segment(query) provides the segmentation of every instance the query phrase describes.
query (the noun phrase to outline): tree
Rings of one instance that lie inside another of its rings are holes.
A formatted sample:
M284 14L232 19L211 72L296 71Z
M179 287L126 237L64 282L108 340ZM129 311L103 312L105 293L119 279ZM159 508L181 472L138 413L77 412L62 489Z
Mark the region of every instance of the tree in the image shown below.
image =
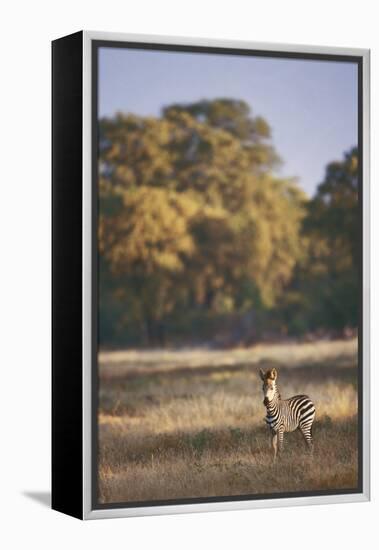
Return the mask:
M292 296L292 315L305 330L319 328L341 330L347 327L356 327L358 323L361 231L358 195L359 191L358 160L358 152L356 148L352 148L341 161L335 161L328 164L323 182L319 185L315 196L308 204L303 230L307 245L307 259L295 269L291 293L287 295L287 300Z
M123 319L119 319L119 326L134 322L145 328L148 341L163 340L165 319L172 314L200 308L205 311L222 311L226 303L231 310L243 310L260 305L272 308L290 279L295 265L302 252L302 242L299 233L304 213L305 197L293 182L272 177L271 170L278 158L269 140L269 125L261 118L252 118L245 103L224 99L188 105L167 107L159 118L120 114L113 118L101 120L100 161L100 207L99 244L101 261L100 294L105 296L104 310L114 310L115 296L125 304Z
M324 181L318 187L316 195L309 205L309 214L305 227L307 231L327 240L329 248L333 250L333 264L336 269L347 267L346 262L357 272L360 262L360 226L358 202L359 183L358 170L359 161L357 148L353 148L345 154L343 160L330 163L327 167ZM345 264L338 267L339 262Z
M255 117L251 116L250 108L246 102L228 98L222 98L213 100L204 100L189 104L176 104L166 107L163 111L164 116L169 119L176 116L180 113L188 113L196 120L206 124L212 128L224 130L239 140L250 156L251 166L260 171L270 169L274 166L280 163L280 158L274 148L269 141L271 137L271 130L269 125L265 119L259 116Z
M117 193L120 203L112 215L104 215L102 208L99 223L99 239L101 256L106 265L103 271L111 275L113 282L117 281L119 288L118 295L128 306L136 323L145 324L149 342L156 340L156 327L160 325L164 316L172 310L175 300L174 275L181 273L184 268L184 260L194 253L194 243L189 228L189 223L197 208L196 204L187 196L158 188L142 186L132 191L122 190Z

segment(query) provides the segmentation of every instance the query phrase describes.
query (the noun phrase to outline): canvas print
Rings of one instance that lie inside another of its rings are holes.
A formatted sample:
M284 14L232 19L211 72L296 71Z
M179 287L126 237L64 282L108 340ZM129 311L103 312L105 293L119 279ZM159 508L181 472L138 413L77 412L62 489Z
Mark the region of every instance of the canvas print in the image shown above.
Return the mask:
M248 55L107 44L97 48L96 115L98 157L96 161L95 188L97 200L97 276L98 344L96 358L96 420L95 482L98 505L200 501L359 492L361 483L361 382L360 333L362 246L361 223L361 160L359 130L359 74L357 62L324 56Z

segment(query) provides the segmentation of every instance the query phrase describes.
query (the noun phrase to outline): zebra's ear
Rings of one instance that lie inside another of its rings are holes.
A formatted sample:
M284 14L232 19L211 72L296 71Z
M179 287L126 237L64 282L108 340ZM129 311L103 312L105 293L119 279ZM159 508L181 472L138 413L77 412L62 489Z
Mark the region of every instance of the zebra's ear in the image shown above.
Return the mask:
M260 367L259 372L260 376L262 380L265 380L265 374L264 372Z
M274 368L272 368L270 372L270 377L272 380L276 380L277 378L277 370Z

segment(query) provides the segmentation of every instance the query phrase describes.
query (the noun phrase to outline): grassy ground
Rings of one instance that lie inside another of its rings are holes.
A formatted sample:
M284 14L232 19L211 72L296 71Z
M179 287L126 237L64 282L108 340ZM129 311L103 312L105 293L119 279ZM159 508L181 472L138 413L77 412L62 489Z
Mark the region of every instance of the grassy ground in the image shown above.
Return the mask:
M195 350L168 352L110 352L100 354L99 467L100 502L117 502L316 490L354 488L357 484L357 413L356 370L357 342L352 341L257 346L248 350L217 351ZM279 371L278 384L283 398L299 393L307 393L315 401L316 419L314 427L315 451L313 458L308 456L300 432L285 435L285 450L280 460L273 465L268 430L263 420L265 413L258 369L275 366Z

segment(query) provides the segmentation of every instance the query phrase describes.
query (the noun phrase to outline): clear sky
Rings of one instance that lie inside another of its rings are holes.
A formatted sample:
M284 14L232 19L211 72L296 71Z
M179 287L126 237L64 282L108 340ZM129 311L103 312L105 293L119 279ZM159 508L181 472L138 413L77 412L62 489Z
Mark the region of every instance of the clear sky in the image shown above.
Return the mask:
M110 116L119 111L128 112L140 115L159 115L162 107L175 102L186 102L223 97L245 100L250 106L254 115L263 116L271 126L274 145L284 162L279 175L298 177L298 182L309 195L313 194L318 184L322 181L326 164L331 161L342 157L343 153L357 143L358 123L357 95L358 91L357 67L354 63L237 56L229 55L133 50L122 48L101 48L99 55L99 116Z

